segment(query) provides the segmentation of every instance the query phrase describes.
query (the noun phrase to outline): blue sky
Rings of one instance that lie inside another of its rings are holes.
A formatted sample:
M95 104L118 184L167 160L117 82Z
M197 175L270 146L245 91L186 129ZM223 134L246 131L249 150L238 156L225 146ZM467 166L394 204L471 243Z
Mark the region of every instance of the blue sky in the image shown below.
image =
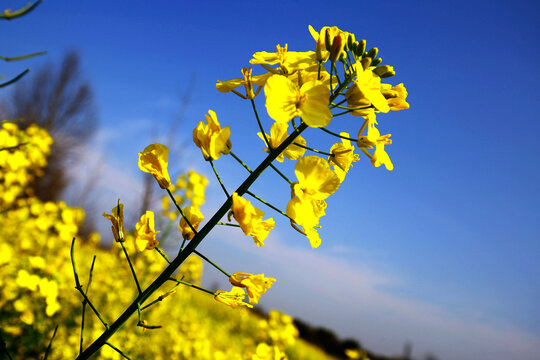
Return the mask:
M339 191L328 200L327 216L322 219L323 245L315 251L276 214L271 214L279 223L261 250L239 234L228 231L213 236L202 248L231 269L243 264L243 271L264 272L279 279L263 301L264 308L276 307L317 324L328 326L345 336L356 336L365 346L389 354L399 353L405 341L413 342L413 355L419 357L429 350L443 359L479 359L502 354L509 359L534 359L540 350L540 312L536 303L540 295L540 231L538 141L534 138L540 129L536 106L538 99L540 27L536 18L540 7L535 1L350 2L339 5L318 1L264 2L206 2L186 3L130 1L128 7L115 7L109 2L45 2L32 14L13 22L2 22L3 40L2 55L11 56L46 49L47 57L2 66L2 72L12 76L23 67L58 61L67 49L80 51L85 76L93 83L102 126L87 154L89 163L102 162L101 202L107 211L119 196L135 199L141 188L135 153L164 136L178 112L181 96L188 91L192 96L175 139L187 142L181 157L170 161L174 174L192 167L205 173L212 180L206 214L219 206L223 195L199 152L189 141L192 129L209 109L214 109L223 125L231 125L234 151L254 167L264 156L249 104L230 94L222 95L215 90L215 80L238 77L255 51L273 51L277 43L288 43L290 50L305 51L315 49L307 28L334 24L379 48L384 63L395 66L397 74L390 82L406 84L412 109L379 116L381 133L392 133L393 144L387 148L396 170L374 169L365 158L355 164ZM276 204L286 205L288 188L270 173L255 188L261 196L276 198ZM216 163L231 189L242 180L242 169L227 158ZM343 117L330 125L335 130L358 128L357 119ZM305 136L326 147L330 140L313 130ZM87 166L77 169L78 176L84 178ZM260 98L259 109L270 126ZM19 7L24 1L3 6Z

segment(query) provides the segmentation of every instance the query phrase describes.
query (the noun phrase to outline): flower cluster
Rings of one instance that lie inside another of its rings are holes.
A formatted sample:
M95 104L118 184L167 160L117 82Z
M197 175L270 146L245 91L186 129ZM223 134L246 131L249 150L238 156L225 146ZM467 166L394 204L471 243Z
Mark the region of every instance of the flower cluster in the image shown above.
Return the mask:
M222 93L231 92L251 102L255 110L255 98L264 88L265 106L269 117L274 121L270 128L270 135L264 132L258 113L254 112L261 130L257 135L266 143L264 150L281 162L286 158L296 162L295 171L297 181L291 184L291 198L285 210L293 228L307 236L314 249L322 243L317 229L320 228L320 218L326 214L326 199L337 191L353 164L361 159L352 140L376 168L384 164L389 171L395 168L384 146L392 143L391 134L382 135L378 129L377 114L410 108L407 102L407 90L403 84L392 85L382 80L395 75L394 67L382 64L376 48L366 50L366 40L356 41L355 35L335 27L324 26L319 32L309 25L309 30L315 42L315 51L296 52L278 44L275 52L257 51L249 61L251 65L259 65L264 72L255 76L252 67L242 68L243 78L217 82L216 87ZM262 222L262 212L252 206L250 202L235 193L232 197L232 213L245 234L253 237L258 246L264 245L263 241L275 224ZM299 135L301 126L312 128L321 128L327 133L340 139L327 152L308 146L306 138ZM348 129L330 130L328 126L344 126L332 119L344 115L360 117L361 121L354 131L358 131L357 139L352 138ZM245 95L234 90L243 85L246 90ZM291 122L294 128L293 134L288 131ZM279 147L290 138L287 147ZM300 127L295 123L295 119L300 119Z

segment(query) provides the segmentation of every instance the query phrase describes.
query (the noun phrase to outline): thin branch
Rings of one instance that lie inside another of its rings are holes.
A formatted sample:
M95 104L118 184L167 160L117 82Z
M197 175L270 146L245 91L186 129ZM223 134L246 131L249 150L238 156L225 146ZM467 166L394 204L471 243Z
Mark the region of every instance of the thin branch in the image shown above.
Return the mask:
M11 9L8 9L4 10L2 14L0 14L0 19L11 20L15 18L20 17L27 14L37 7L42 1L43 0L38 0L34 3L30 2L26 5L18 10L14 11L11 11Z

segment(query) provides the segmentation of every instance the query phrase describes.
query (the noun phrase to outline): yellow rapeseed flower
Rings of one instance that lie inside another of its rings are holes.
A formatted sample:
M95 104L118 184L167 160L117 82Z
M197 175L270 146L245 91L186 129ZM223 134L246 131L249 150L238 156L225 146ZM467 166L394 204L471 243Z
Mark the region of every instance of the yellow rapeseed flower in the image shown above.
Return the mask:
M254 207L251 202L240 196L235 192L232 196L232 214L240 226L246 236L252 236L256 245L259 246L264 246L264 241L268 235L269 231L274 228L275 224L273 218L268 219L263 221L262 218L265 214L264 212Z
M252 76L252 67L242 68L241 70L243 77L242 79L238 78L233 79L225 81L217 80L216 86L217 90L223 93L232 92L245 99L254 99L258 94L268 78L273 74L269 72L261 75ZM243 85L245 88L246 93L245 96L234 90ZM253 84L260 86L255 93L253 88Z
M189 206L183 209L183 213L195 230L197 230L200 224L204 219L204 217L197 206ZM189 225L182 216L179 223L179 229L182 233L183 239L191 240L195 235L195 234Z
M154 249L159 243L156 239L156 234L161 231L155 231L154 222L154 213L151 211L146 211L141 217L135 228L135 238L134 240L137 251L141 252L145 250L145 249L150 250Z
M312 127L323 127L328 125L333 117L328 107L329 103L329 92L328 87L324 85L322 81L317 80L313 80L306 82L298 89L292 81L285 76L277 75L273 75L267 81L265 88L266 106L269 116L277 122L286 123L296 116L300 116L305 123Z
M294 184L293 188L295 195L305 200L309 199L320 200L324 200L338 189L340 185L340 181L337 175L330 168L330 164L324 159L314 155L302 157L295 165L295 172L298 182Z
M316 55L313 51L302 52L288 51L288 45L286 44L282 48L278 43L275 54L263 51L254 53L253 57L250 61L251 64L260 64L266 69L274 73L279 73L285 75L289 75L300 69L306 68L314 64ZM270 68L268 65L278 65L277 69Z
M322 240L315 228L319 227L319 218L325 215L326 202L322 200L303 199L298 197L294 197L289 202L286 209L286 213L294 222L302 227L302 231L307 237L313 249L320 246Z
M155 178L162 189L167 189L171 184L170 177L167 169L168 161L168 148L164 145L156 143L146 147L143 152L139 153L139 160L138 164L140 169L145 172L152 174Z
M115 240L119 242L124 242L124 235L125 231L124 226L123 204L121 203L119 198L118 200L118 205L112 209L112 215L106 214L108 213L103 212L103 216L111 221L112 225L111 227Z
M381 90L383 95L387 100L390 110L396 111L399 110L407 109L410 107L406 100L408 93L403 83L393 86L389 84L383 83L381 85Z
M232 285L246 288L248 293L249 299L249 304L257 304L260 298L272 285L276 280L275 278L265 277L264 274L253 275L248 273L238 272L232 274L229 280Z
M276 160L280 162L284 162L284 156L291 160L297 160L303 156L306 150L305 148L298 146L294 144L295 143L306 146L306 140L300 136L297 136L295 139L293 144L289 145L283 152L279 154ZM288 123L281 123L275 122L272 126L270 135L265 134L269 142L272 149L276 149L289 135L287 131L288 127ZM259 131L258 136L265 142L265 137ZM264 151L270 152L270 149L266 148L263 148Z
M229 306L233 308L236 308L240 306L244 306L252 308L253 306L242 301L246 295L243 289L240 287L233 286L233 288L229 292L222 290L217 290L215 293L214 299L219 302Z
M340 168L343 172L347 173L353 162L359 161L359 155L354 153L355 148L348 139L342 138L340 143L336 143L331 147L330 152L334 156L330 156L328 161L330 165L334 165ZM343 132L339 134L344 137L350 137L349 133Z
M359 62L353 65L356 70L357 78L348 90L345 95L349 107L353 108L366 107L372 106L374 108L356 110L351 112L351 115L367 117L370 114L375 110L386 113L390 110L389 104L381 90L381 84L380 77L373 72L372 68L364 69L362 64Z
M193 141L201 150L205 160L209 160L213 159L216 160L220 158L221 154L228 154L232 145L229 139L231 134L229 125L222 129L217 119L216 113L209 109L209 115L205 115L206 124L200 120L193 132Z
M357 145L360 147L369 148L373 148L375 145L375 151L371 158L371 162L373 166L378 167L383 164L385 165L386 169L391 171L394 167L389 157L384 148L386 144L387 146L393 142L390 138L391 134L381 136L379 130L376 128L374 123L370 123L368 129L367 136L358 136L358 140Z

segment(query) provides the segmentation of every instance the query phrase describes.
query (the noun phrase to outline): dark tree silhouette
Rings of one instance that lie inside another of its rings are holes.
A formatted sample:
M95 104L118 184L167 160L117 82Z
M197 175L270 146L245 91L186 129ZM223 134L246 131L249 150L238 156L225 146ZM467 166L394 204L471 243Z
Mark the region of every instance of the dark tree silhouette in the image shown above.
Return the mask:
M6 114L2 114L5 118L20 119L19 126L25 128L32 124L36 124L48 130L54 140L48 160L48 165L44 171L44 176L36 180L33 188L35 195L44 201L58 200L62 192L66 187L68 183L66 168L79 159L74 150L77 146L86 142L96 129L96 116L92 93L89 83L81 78L79 55L73 51L66 54L59 69L50 64L36 71L31 78L17 83L3 107Z

